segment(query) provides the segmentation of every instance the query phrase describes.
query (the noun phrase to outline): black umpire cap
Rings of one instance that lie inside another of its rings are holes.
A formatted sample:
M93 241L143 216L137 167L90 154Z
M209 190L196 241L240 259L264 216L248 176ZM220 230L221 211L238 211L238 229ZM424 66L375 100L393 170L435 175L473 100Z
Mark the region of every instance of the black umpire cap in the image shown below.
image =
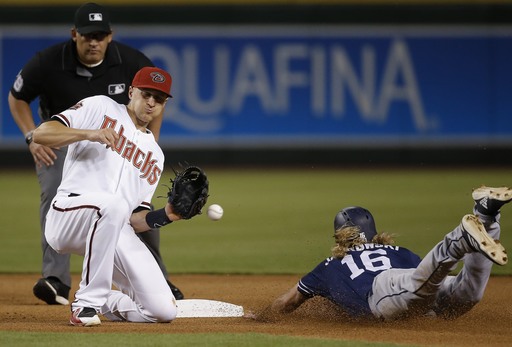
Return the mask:
M110 16L107 10L103 7L95 3L87 3L76 9L74 21L76 30L79 34L83 35L98 32L111 33L110 22Z

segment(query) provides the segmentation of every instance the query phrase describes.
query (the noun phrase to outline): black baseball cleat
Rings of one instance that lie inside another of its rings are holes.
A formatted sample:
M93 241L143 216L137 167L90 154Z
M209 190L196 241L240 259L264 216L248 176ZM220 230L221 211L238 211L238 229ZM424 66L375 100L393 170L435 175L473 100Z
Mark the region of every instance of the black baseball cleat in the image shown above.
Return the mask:
M184 299L184 296L180 289L175 286L171 281L167 280L167 284L168 284L176 300L180 300Z
M463 217L461 227L462 225L462 233L464 238L472 249L479 252L498 265L503 265L507 264L508 260L507 254L505 249L499 241L492 239L485 229L483 225L475 215L468 214Z
M500 209L503 205L512 201L512 189L505 187L491 187L481 186L481 187L474 189L472 193L472 197L476 204L476 209L481 213L487 215L494 216L499 213Z
M33 292L36 297L50 305L70 305L68 300L70 288L61 282L58 278L54 277L49 277L47 278L40 278L36 283L33 288Z

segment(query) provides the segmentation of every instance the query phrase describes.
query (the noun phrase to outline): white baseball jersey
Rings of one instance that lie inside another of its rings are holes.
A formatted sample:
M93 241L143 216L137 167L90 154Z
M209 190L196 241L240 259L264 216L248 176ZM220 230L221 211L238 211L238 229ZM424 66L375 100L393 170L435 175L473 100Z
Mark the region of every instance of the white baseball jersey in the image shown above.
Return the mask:
M125 105L119 104L106 96L93 96L82 100L75 106L53 117L58 119L70 128L89 129L114 128L120 137L116 144L115 148L109 148L105 145L97 142L81 141L70 144L63 170L62 180L57 193L76 194L95 192L111 193L119 196L129 204L133 210L140 206L148 208L160 178L164 165L164 156L153 135L150 131L142 132L136 128L127 111Z

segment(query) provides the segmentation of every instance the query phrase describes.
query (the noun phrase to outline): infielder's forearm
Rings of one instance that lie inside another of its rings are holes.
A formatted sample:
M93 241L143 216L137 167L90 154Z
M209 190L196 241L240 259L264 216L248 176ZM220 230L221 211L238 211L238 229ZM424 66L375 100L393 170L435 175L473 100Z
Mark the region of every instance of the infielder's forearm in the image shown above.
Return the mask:
M150 225L146 222L148 221L147 215L150 213L157 216L160 215L160 212L166 216L168 220L167 224L171 222L176 221L182 218L173 212L172 207L168 202L163 209L153 211L145 210L133 213L130 218L130 223L135 232L144 232L149 230L155 228L155 225ZM163 220L161 223L160 221L160 226L164 226L166 224ZM149 219L155 221L155 217ZM156 217L157 221L160 217Z
M34 131L33 138L34 142L50 147L57 147L66 146L72 143L85 140L101 143L113 148L119 136L113 128L97 129L80 129L70 128L57 121L49 121L42 124Z
M65 146L78 141L87 140L88 132L92 132L89 130L75 129L69 128L60 123L56 121L50 121L42 124L34 131L33 138L34 142L50 147L58 147Z

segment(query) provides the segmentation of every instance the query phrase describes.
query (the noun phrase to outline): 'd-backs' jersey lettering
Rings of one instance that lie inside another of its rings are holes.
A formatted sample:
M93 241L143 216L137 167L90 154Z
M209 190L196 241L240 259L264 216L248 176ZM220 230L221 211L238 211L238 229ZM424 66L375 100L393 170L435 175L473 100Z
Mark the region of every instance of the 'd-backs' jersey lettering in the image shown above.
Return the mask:
M367 296L371 290L374 278L383 271L393 268L415 268L421 260L417 255L402 247L382 245L369 243L358 247L350 249L342 259L328 258L319 264L309 273L300 280L298 290L303 294L309 297L316 295L322 296L327 298L346 310L350 314L355 316L372 315L367 300Z
M153 153L151 150L147 153L137 147L137 145L127 139L124 133L125 130L123 125L121 125L118 132L119 138L113 149L125 159L132 163L134 167L140 170L140 178L147 179L148 183L151 185L155 184L159 179L163 169L157 165L157 160L152 159ZM104 120L100 128L102 129L107 128L111 128L115 129L118 121L106 115L105 114Z

